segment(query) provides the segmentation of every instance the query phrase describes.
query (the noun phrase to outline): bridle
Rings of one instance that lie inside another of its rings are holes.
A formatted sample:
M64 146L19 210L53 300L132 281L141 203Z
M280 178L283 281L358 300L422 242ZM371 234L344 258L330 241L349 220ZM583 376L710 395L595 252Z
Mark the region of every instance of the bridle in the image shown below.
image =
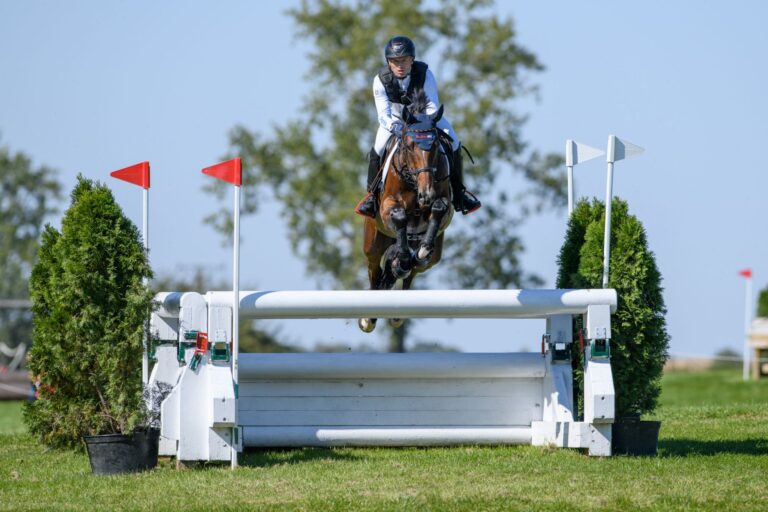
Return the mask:
M447 173L441 177L437 176L438 166L428 166L415 169L411 169L407 166L407 159L403 158L413 151L413 145L417 145L422 149L431 153L435 144L439 144L439 134L436 126L425 129L417 129L408 127L405 131L411 138L414 141L412 145L405 145L402 137L398 145L397 154L400 165L398 166L396 160L392 163L398 175L410 188L415 189L418 187L417 181L420 174L426 172L432 174L434 180L438 182L443 181L449 177ZM406 160L406 164L404 166L404 159Z

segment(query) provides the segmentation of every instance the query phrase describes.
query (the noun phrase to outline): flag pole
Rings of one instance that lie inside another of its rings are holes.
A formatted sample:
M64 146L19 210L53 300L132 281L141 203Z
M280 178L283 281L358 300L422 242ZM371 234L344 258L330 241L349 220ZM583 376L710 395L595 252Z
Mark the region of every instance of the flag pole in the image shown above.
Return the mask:
M149 243L148 232L149 200L149 187L143 188L143 216L142 229L145 254L148 262L149 260ZM143 340L142 375L142 381L145 387L148 383L149 377L149 317L146 318ZM148 278L144 277L143 281L144 287L148 286L149 282Z
M574 197L573 172L573 156L574 152L573 147L573 140L567 138L566 143L566 164L567 174L568 196L568 213L569 219L572 214L573 210Z
M148 261L149 255L148 228L149 204L150 172L150 166L149 161L139 163L111 172L109 176L143 187L142 229L142 233L145 255ZM142 359L142 383L146 386L149 379L149 357L148 353L149 335L149 315L147 315L142 341L143 350ZM145 276L142 281L145 287L148 285L149 281Z
M241 186L237 184L234 188L234 235L233 278L233 345L232 352L233 356L232 371L236 403L239 396L239 378L238 371L239 349L239 268L240 244L240 200ZM233 433L233 441L231 466L234 470L238 465L238 453L234 442L237 431L237 412L235 412L236 418Z
M607 171L606 191L605 202L605 222L604 237L603 260L602 288L607 288L609 275L610 247L610 239L612 215L612 197L613 177L614 163L609 160Z
M751 269L747 269L739 273L746 278L745 292L745 330L743 352L743 380L745 381L749 380L749 364L750 360L749 347L749 340L752 316L752 310L751 306L752 302L752 273Z
M225 181L234 185L233 232L234 241L233 248L233 283L232 306L232 339L231 361L232 381L236 403L239 396L239 316L240 309L239 292L240 221L240 202L242 179L242 159L238 157L203 169L203 173ZM238 465L238 453L237 448L242 444L242 432L238 425L237 407L235 407L234 416L234 424L231 430L231 466L234 470Z
M574 177L573 173L575 165L605 154L602 150L582 144L570 139L566 139L565 160L567 171L568 193L568 211L569 219L572 214L574 208L575 194Z
M633 156L642 153L644 149L631 143L624 141L613 135L609 135L608 140L608 145L606 153L607 167L606 195L605 204L605 219L604 242L603 264L602 287L608 288L610 256L610 240L612 215L612 196L614 165L616 161L622 160Z

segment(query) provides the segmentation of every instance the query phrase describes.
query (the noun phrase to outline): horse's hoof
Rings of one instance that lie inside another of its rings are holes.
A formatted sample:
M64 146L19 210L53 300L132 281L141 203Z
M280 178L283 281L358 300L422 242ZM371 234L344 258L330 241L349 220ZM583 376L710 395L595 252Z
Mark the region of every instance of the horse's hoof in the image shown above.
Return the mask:
M404 322L404 319L400 318L393 318L388 320L389 325L393 328L398 328L402 326Z
M429 249L425 246L420 247L415 256L415 263L418 268L422 268L426 266L430 261L432 257L433 253L433 249Z
M431 256L432 250L428 248L425 246L421 246L418 251L416 256L418 260L425 261Z
M366 333L372 332L375 328L376 324L376 319L360 318L358 321L358 325L361 330Z
M410 261L408 267L403 266L400 259L394 259L391 264L391 269L393 276L397 279L404 279L408 277L411 273L412 269L412 264Z

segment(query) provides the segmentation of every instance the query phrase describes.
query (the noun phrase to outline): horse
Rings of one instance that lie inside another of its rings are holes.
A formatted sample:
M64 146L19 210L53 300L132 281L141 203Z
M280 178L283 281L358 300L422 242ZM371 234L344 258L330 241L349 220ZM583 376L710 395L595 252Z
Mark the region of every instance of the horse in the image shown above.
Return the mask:
M363 249L366 256L370 290L389 290L400 280L404 291L409 289L415 276L436 265L441 259L445 228L450 224L453 214L449 176L450 143L436 124L443 115L443 105L434 114L426 114L427 97L422 90L418 90L403 111L404 132L385 154L384 162L386 177L383 186L377 196L379 207L376 219L365 218ZM372 332L376 326L377 318L360 318L357 325L364 332ZM389 319L393 328L402 325L403 319ZM447 148L441 152L441 144L447 144Z

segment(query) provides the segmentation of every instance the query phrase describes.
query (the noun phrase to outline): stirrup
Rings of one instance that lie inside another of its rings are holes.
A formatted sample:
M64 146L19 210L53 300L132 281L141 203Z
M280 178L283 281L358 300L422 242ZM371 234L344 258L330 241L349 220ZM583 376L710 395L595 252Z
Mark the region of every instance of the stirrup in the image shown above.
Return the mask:
M465 189L461 194L459 208L455 209L461 211L463 215L467 215L477 210L483 205L477 198L474 194ZM466 204L464 193L471 197L473 205L469 207Z
M371 218L376 219L376 199L372 192L369 192L358 204L355 209L355 213L356 213L362 216Z

